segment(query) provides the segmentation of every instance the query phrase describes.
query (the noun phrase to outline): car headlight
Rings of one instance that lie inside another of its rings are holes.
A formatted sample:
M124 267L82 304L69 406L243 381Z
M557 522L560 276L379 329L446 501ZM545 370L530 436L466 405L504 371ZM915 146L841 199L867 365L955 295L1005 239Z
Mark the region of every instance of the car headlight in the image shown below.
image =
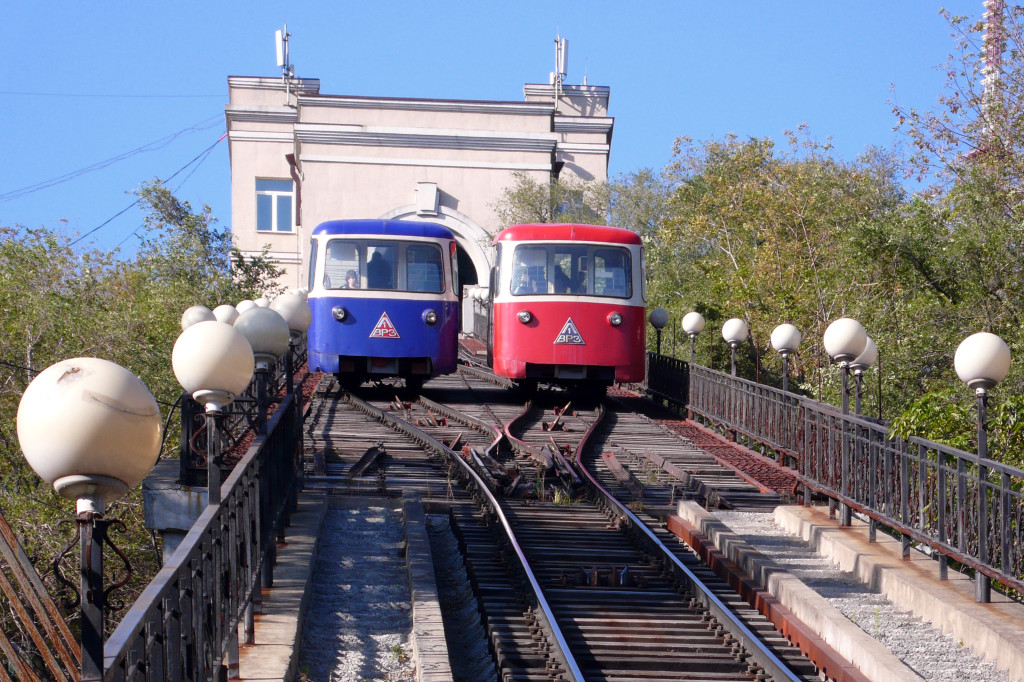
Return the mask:
M622 316L618 312L614 312L608 315L608 322L613 326L620 326L622 323Z
M517 316L520 322L524 324L528 324L532 320L532 316L530 312L526 310L522 310L518 312Z
M438 321L438 316L435 310L430 309L423 314L423 318L426 324L431 326L435 325Z
M340 322L344 321L347 317L347 312L343 306L336 306L332 308L332 314L335 319Z

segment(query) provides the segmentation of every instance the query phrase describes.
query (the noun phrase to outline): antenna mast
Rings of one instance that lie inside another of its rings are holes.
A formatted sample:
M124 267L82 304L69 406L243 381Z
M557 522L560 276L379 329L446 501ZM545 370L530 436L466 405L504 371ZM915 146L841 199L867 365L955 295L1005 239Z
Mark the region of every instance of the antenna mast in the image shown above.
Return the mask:
M1005 48L1006 37L1004 22L1005 0L986 0L983 4L986 10L983 15L985 22L985 28L983 40L983 103L986 117L990 114L993 107L998 101L1002 77L1002 55Z
M556 34L555 44L556 48L556 58L555 71L551 73L551 78L554 89L554 101L556 108L561 97L563 81L567 74L568 44L568 40Z
M282 30L276 30L275 36L277 64L282 70L282 77L286 90L286 106L289 102L290 98L290 79L294 77L294 65L290 64L289 47L289 40L291 35L287 29L287 24L285 24Z

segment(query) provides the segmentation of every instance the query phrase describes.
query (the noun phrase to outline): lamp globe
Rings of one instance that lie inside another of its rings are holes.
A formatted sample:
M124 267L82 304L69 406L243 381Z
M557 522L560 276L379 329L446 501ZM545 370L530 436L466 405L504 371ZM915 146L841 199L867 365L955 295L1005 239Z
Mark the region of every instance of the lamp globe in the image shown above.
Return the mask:
M665 309L658 307L651 311L648 318L650 323L655 329L660 330L666 326L669 320L669 314Z
M183 314L181 320L181 326L183 331L198 322L214 320L216 319L213 312L205 306L199 305L195 305L187 309Z
M289 349L290 331L284 318L277 312L269 308L254 308L240 315L234 324L234 329L241 333L249 343L259 369L266 369L269 363L275 361Z
M229 403L249 385L254 369L254 359L253 352L246 338L234 327L214 321L195 324L180 335L175 343L172 353L172 365L174 373L182 387L209 410L219 410Z
M235 306L238 313L240 315L249 310L253 308L258 307L254 301L247 299L241 301Z
M297 292L293 292L278 297L271 303L270 308L281 315L287 324L289 330L294 334L300 336L309 328L312 318L311 310L305 296Z
M682 329L690 336L696 336L705 329L706 323L705 319L699 312L693 311L686 314L682 320Z
M987 390L1005 378L1010 366L1011 356L1008 346L999 336L986 332L979 332L968 337L958 345L954 358L954 366L960 379L975 389Z
M213 313L216 320L224 324L233 325L239 314L238 310L233 306L229 304L222 304L213 309Z
M871 337L867 337L865 348L850 364L851 369L862 372L868 369L877 361L878 355L877 345Z
M270 306L270 300L265 297L261 297L255 300L255 304L259 307L266 308Z
M161 422L158 405L142 381L128 370L112 362L95 358L74 358L54 364L35 377L23 394L17 414L17 433L24 456L34 471L64 497L79 500L78 511L102 511L106 505L137 485L152 469L160 450Z
M776 327L771 333L770 340L772 347L779 353L786 355L796 352L802 340L802 335L798 328L791 324L785 323Z
M745 321L739 318L731 318L724 323L722 329L722 338L731 346L735 346L745 341L748 335L748 327Z
M823 339L826 352L835 362L848 362L854 359L863 352L867 341L867 334L860 322L851 318L844 317L832 322L826 330Z

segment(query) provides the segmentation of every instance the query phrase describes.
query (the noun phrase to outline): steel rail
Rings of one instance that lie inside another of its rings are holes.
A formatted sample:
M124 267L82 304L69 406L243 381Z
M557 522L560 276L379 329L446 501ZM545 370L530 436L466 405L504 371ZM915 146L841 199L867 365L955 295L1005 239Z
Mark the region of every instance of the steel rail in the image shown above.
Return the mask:
M787 665L768 649L762 640L741 621L737 617L729 607L696 575L654 534L649 527L599 483L588 468L581 464L585 441L581 444L576 458L579 468L590 484L616 513L626 517L637 531L675 566L676 570L686 577L695 592L703 595L705 605L727 628L743 645L746 649L774 680L789 680L793 682L802 682L802 678L791 671ZM596 422L587 433L587 437L593 432ZM604 411L603 404L601 410L602 415Z
M518 384L511 380L503 377L499 377L488 369L484 370L476 366L460 365L457 371L466 373L506 389L518 388Z
M445 456L457 463L472 481L500 522L530 584L537 602L538 608L537 614L547 634L557 644L552 653L563 666L573 682L585 682L585 679L568 646L566 639L558 626L553 612L543 593L539 582L533 572L498 499L492 494L485 483L470 465L449 448L425 432L413 425L381 410L348 392L347 398L352 405L366 414L391 425L425 447Z

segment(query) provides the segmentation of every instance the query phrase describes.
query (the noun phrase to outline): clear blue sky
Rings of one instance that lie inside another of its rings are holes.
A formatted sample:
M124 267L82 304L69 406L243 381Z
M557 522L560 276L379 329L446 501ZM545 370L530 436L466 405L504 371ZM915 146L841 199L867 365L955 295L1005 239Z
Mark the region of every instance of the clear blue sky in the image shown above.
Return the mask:
M944 75L935 68L954 46L937 1L873 0L862 2L613 2L413 2L251 3L182 1L174 3L124 2L8 2L0 51L0 127L4 132L0 168L0 225L63 226L68 233L88 233L133 202L129 192L147 179L168 177L216 142L223 132L228 75L276 76L273 33L287 21L296 76L320 78L322 93L521 101L524 82L545 82L553 64L556 31L570 40L568 82L610 86L610 115L615 116L611 174L670 163L673 138L684 134L698 140L732 134L773 137L804 122L818 138L833 137L838 155L852 159L869 145L890 146L897 138L889 103L891 82L901 103L927 109L941 91ZM231 223L227 140L168 183L196 207L208 203L223 226ZM143 214L133 207L82 242L106 250L121 244L131 253ZM85 169L158 141L159 146L48 188L12 197L14 191ZM983 11L981 0L953 0L944 5L953 12L977 16Z

